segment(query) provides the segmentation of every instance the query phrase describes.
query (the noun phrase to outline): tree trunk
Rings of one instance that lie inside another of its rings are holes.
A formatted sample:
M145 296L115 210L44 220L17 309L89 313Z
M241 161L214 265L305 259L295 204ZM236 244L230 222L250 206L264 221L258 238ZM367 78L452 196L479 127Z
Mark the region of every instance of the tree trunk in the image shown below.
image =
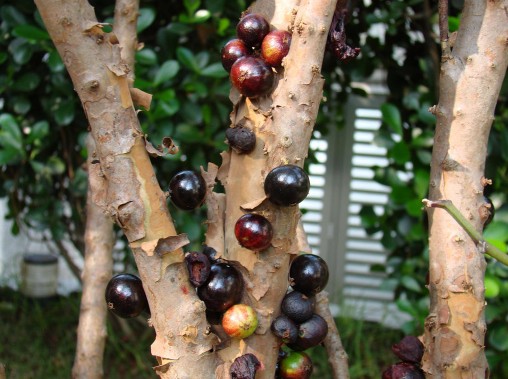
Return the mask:
M112 251L115 241L112 221L92 200L94 189L94 178L90 178L87 199L87 207L85 239L85 257L83 273L83 285L79 321L77 332L77 346L75 360L72 372L73 378L99 379L103 377L103 355L107 333L106 329L107 307L104 298L105 288L112 274ZM90 135L87 145L89 151L94 151L93 140ZM93 164L94 157L90 155L87 163L89 167Z
M483 196L483 189L487 182L483 176L489 131L492 123L495 105L508 64L508 1L480 1L466 0L456 41L450 54L443 54L441 71L439 104L435 108L437 121L431 167L430 200L449 199L481 232L485 216L485 202ZM430 313L426 320L424 340L426 348L422 366L429 378L483 378L488 376L488 368L484 352L484 340L486 329L484 314L484 276L486 263L480 246L476 245L461 227L444 210L434 209L429 211L430 229L430 275L429 286L431 301Z

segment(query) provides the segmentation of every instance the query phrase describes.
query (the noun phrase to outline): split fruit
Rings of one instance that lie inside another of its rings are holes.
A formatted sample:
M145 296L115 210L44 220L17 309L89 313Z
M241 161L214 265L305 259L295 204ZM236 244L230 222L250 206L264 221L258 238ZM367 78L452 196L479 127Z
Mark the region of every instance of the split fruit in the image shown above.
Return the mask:
M207 282L203 285L199 287L197 293L199 298L204 302L207 309L211 311L219 312L223 312L235 304L240 302L243 292L244 283L241 274L232 266L226 263L225 262L211 264L210 273Z
M296 205L305 199L309 192L310 188L310 182L308 176L304 170L298 166L294 165L284 165L272 169L266 177L264 183L264 190L266 195L271 202L277 205L284 206L291 206Z
M222 318L222 325L225 332L231 337L239 339L243 339L248 337L254 333L258 325L258 320L257 315L254 309L248 305L244 304L235 304L225 312Z
M249 153L254 150L256 141L256 137L254 132L250 129L246 127L236 127L234 128L228 128L226 131L226 138L228 143L234 151L240 154L245 154Z
M177 173L171 180L169 184L169 192L171 200L175 206L183 210L192 210L200 206L204 201L206 193L206 183L201 175L191 170L185 170Z
M281 378L286 379L309 379L311 375L313 369L313 365L311 359L306 353L302 352L291 352L281 360L279 364L279 370Z
M387 369L382 373L382 379L425 379L425 375L421 368L414 364L406 362L401 362L394 364Z
M185 261L188 271L189 275L189 279L192 285L199 287L207 281L210 271L211 264L209 259L207 255L202 252L190 252L185 255Z
M121 318L131 318L139 316L144 311L148 311L148 302L140 278L135 275L126 273L122 273L116 275L111 278L106 287L105 293L105 297L108 309Z
M290 268L290 283L292 288L296 291L298 291L308 296L315 295L324 289L329 279L329 271L326 262L319 256L312 254L301 254L292 261Z
M245 214L236 221L234 231L235 235L240 245L248 249L255 251L260 251L269 247L273 236L273 231L271 223L263 216L256 214Z

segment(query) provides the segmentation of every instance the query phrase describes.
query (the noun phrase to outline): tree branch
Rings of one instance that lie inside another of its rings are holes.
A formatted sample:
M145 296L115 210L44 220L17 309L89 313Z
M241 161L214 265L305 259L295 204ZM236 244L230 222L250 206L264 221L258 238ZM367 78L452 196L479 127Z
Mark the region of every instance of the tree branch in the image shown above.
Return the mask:
M448 0L439 0L438 4L439 20L440 41L441 45L442 55L442 60L450 59L451 54L451 50L450 46L448 42L449 41L448 12Z

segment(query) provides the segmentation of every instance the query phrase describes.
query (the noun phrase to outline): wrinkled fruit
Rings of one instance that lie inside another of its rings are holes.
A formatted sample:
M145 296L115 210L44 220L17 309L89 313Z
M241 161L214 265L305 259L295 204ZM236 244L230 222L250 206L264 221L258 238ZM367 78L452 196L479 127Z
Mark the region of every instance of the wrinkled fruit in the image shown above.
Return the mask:
M287 344L287 346L294 350L301 351L321 344L324 340L328 332L328 326L325 320L321 316L314 314L310 319L300 324L298 334L297 340L291 344Z
M240 154L245 154L250 153L254 149L256 141L256 137L254 133L251 129L244 127L236 127L234 128L228 128L226 131L226 136L228 143L234 151Z
M183 210L192 210L200 206L204 201L206 193L206 183L201 175L191 170L185 170L177 173L171 180L169 184L169 192L171 200L175 206Z
M230 79L235 88L243 95L250 98L254 98L268 94L273 87L274 79L274 74L271 67L266 62L260 58L249 56L238 59L233 65L230 72Z
M232 364L230 370L230 374L232 379L254 379L257 369L263 369L263 365L257 358L254 354L248 353L236 358Z
M241 19L238 23L236 29L237 34L238 38L242 40L247 46L255 48L260 46L264 38L268 33L270 28L269 24L263 16L259 14L248 14Z
M391 348L394 354L400 359L405 362L416 363L420 363L424 353L424 346L422 342L418 338L414 336L404 336L398 343L394 344Z
M310 378L313 369L313 365L311 359L306 353L302 352L291 352L281 360L279 365L281 378L286 379L306 379Z
M235 304L225 312L222 318L222 325L224 330L230 337L234 338L243 339L248 337L254 333L258 325L258 320L257 315L253 308L245 304Z
M189 274L189 280L195 287L199 287L204 284L207 280L210 273L210 268L211 266L209 258L204 253L200 252L191 252L185 255L185 261Z
M226 263L215 263L211 265L210 274L206 283L198 288L197 295L204 302L207 309L211 311L220 312L224 312L233 305L239 303L242 296L244 284L241 274L232 266Z
M284 165L272 169L266 177L264 183L264 190L266 195L271 202L277 205L284 206L291 206L296 205L305 199L309 192L310 188L310 182L308 176L303 169L295 165Z
M234 232L237 239L240 245L248 249L255 251L260 251L269 247L273 236L273 230L270 222L263 216L256 214L245 214L238 219L235 225Z
M301 254L292 261L290 269L290 283L293 289L309 296L315 295L324 289L329 279L329 271L326 262L319 256L312 254Z
M484 230L492 221L494 217L495 213L495 209L494 205L492 201L489 197L484 196L484 200L487 205L487 208L489 212L488 216L485 221L483 226Z
M240 58L249 55L252 51L246 46L242 40L238 39L234 39L227 42L224 46L221 51L221 61L223 66L226 71L230 72L232 65Z
M280 67L282 63L283 58L288 54L290 46L291 40L291 35L289 32L282 30L275 30L268 33L263 40L261 47L261 53L264 60L273 67Z
M112 277L108 283L105 292L105 298L107 303L108 309L118 316L124 318L131 318L139 316L144 311L148 311L148 302L140 278L132 274L122 273Z
M297 324L286 315L282 314L272 321L271 328L272 333L279 338L280 338L283 343L295 343L298 336L298 328Z
M293 291L286 294L283 299L281 303L281 311L292 320L297 323L303 322L311 318L314 312L315 304L315 297L309 297L297 291Z
M404 362L400 362L395 364L391 366L382 373L382 379L425 379L424 372L417 366L411 363Z

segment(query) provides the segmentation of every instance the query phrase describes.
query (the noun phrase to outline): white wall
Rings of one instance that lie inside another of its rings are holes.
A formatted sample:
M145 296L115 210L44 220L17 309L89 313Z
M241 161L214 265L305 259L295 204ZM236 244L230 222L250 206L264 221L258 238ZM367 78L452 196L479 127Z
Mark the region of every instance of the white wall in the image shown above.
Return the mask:
M25 234L21 233L17 236L12 236L11 231L12 221L4 219L7 211L6 199L0 199L0 286L8 286L15 289L19 288L22 258L25 254L42 253L55 253L55 251L51 251L47 244L30 237ZM59 258L59 262L58 269L59 273L58 278L58 293L64 295L77 290L80 288L79 282L73 275L62 258ZM78 252L71 252L77 260L79 265L82 266L82 261Z

